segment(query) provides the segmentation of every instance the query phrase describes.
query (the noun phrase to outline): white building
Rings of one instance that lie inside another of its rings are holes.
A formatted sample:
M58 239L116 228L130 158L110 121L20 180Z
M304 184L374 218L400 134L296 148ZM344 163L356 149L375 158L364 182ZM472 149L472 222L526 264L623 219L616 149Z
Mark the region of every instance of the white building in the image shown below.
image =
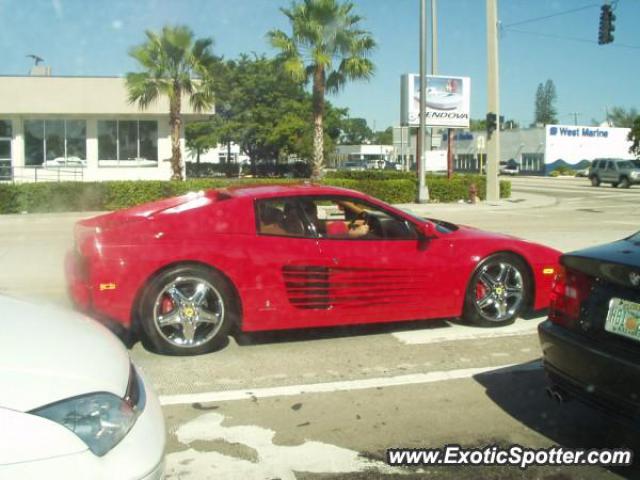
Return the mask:
M534 175L544 175L559 167L582 168L595 158L632 158L629 149L631 142L627 139L630 129L624 128L563 125L548 125L544 127L501 130L500 135L500 162L514 161L519 165L520 173ZM455 129L452 135L454 170L458 172L478 172L486 163L486 132ZM415 133L410 133L406 127L395 127L394 132L394 155L399 163L414 165L416 152ZM447 150L447 131L434 136L434 151ZM427 137L427 146L431 143ZM431 167L427 164L427 171Z
M124 78L113 77L0 76L0 179L19 181L56 180L81 180L88 181L149 179L164 180L171 178L171 147L168 99L161 98L144 111L129 102ZM196 114L190 109L188 99L183 100L183 122L205 118L215 112ZM181 148L185 159L184 137L182 133Z
M200 163L229 163L227 157L229 157L231 163L248 163L251 158L241 150L240 146L232 142L229 149L226 144L219 144L214 148L200 154ZM188 150L186 160L189 162L197 162L197 153Z
M378 168L373 166L378 162L388 162L395 161L394 154L394 149L393 145L376 145L362 144L360 145L338 145L336 148L336 168L344 167L347 162L357 162L362 163L363 167L374 168Z

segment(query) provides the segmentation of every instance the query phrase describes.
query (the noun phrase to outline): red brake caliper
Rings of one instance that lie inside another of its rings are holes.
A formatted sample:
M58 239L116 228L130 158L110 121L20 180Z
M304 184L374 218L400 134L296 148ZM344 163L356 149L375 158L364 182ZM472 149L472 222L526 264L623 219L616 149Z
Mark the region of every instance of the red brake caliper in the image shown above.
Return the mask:
M169 296L165 295L162 300L161 305L161 310L162 314L166 314L172 311L173 310L175 306L173 301Z
M487 289L485 285L481 282L479 280L476 285L476 299L479 300L485 297L487 293Z

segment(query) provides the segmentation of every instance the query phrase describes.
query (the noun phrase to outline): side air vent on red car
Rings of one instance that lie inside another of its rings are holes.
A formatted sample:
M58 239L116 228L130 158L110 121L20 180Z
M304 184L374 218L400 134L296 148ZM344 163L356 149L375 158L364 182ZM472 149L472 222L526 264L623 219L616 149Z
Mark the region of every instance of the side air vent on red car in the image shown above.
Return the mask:
M286 288L289 300L296 308L305 309L327 309L330 307L329 290L329 269L326 267L312 266L286 266L282 268Z

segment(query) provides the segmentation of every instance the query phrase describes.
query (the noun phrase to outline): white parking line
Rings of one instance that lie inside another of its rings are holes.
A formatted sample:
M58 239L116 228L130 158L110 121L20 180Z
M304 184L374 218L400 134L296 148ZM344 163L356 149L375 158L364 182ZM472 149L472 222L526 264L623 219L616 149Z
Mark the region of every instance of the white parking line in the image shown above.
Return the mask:
M533 319L518 319L511 325L498 328L485 328L451 323L447 322L447 327L440 327L428 328L417 330L391 333L391 335L402 343L409 345L441 343L442 342L486 338L495 338L512 336L527 335L535 333L538 325L546 317L540 317Z
M498 370L517 371L529 371L541 368L540 361L527 364L511 364L496 366L462 369L387 377L372 378L346 381L307 384L225 391L218 391L188 394L166 395L160 396L160 402L162 406L244 400L260 398L291 396L314 393L329 393L343 391L350 391L367 389L432 383L451 380L471 378L476 375Z
M177 440L188 449L167 454L166 467L167 480L204 480L224 479L228 480L265 479L297 480L296 472L327 474L343 474L375 471L377 475L398 473L399 469L391 467L380 461L367 459L357 451L322 442L305 439L303 443L292 445L275 442L276 431L256 425L226 425L226 418L221 414L213 412L198 417L179 427L176 432ZM216 443L237 447L241 445L243 452L251 452L247 458L240 458L236 455L216 451Z

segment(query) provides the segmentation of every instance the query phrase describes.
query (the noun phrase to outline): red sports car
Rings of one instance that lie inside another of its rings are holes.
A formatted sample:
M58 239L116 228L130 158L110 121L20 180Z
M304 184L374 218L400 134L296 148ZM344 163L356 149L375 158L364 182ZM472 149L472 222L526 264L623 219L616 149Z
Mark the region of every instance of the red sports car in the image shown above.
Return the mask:
M223 189L162 200L80 221L75 228L75 246L65 259L69 291L75 305L101 320L129 331L137 331L154 351L171 354L200 354L220 347L233 323L244 331L282 329L458 317L481 326L509 325L522 311L547 307L551 283L560 253L554 249L504 235L491 233L438 220L418 218L364 194L346 189L304 184L292 186L259 186Z

